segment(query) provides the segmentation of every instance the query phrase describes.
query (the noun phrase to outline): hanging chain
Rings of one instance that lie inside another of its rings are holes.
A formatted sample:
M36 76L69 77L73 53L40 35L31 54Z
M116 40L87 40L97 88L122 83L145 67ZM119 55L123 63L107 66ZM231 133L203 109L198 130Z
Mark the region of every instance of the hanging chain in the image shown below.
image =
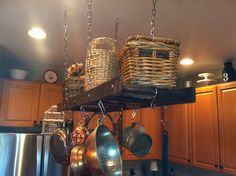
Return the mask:
M68 54L68 22L67 18L68 6L65 6L64 15L64 59L65 75L65 82L64 99L67 101L69 98L69 91L67 77L68 79L68 63L69 59Z
M118 37L119 25L119 20L117 17L115 20L115 31L114 38L117 42Z
M150 36L154 37L155 27L155 23L156 9L156 0L152 0L153 7L152 11L152 15L151 24L150 22L151 27Z
M88 6L87 13L87 17L88 21L87 26L88 33L87 34L87 42L89 49L88 47L89 51L91 48L89 46L90 41L91 43L92 37L92 14L93 16L92 11L92 0L87 0L87 8ZM85 71L87 75L86 78L87 85L87 89L90 89L92 87L92 83L91 79L92 77L91 72L90 74L92 68L91 65L91 64L88 58L86 58L85 69L87 71ZM89 57L88 54L87 57Z
M88 43L91 41L92 37L92 0L87 0L88 8L87 14L88 22L87 26L88 30L88 38L87 36Z

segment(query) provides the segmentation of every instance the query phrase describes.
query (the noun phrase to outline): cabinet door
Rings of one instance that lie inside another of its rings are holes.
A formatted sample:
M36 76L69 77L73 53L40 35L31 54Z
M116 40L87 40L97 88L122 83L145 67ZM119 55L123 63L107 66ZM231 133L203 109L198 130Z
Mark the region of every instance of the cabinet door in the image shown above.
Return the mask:
M155 159L160 159L161 157L161 131L159 111L157 108L153 109L149 108L144 108L146 109L138 110L138 111L136 116L134 120L137 122L141 123L145 128L145 133L149 134L151 136L152 140L152 146L150 152L142 158L139 158L133 155L133 154L123 147L122 148L122 158L125 160L136 160ZM123 123L124 128L125 128L131 125L131 119L133 110L129 110L124 112Z
M232 83L224 84L218 86L218 101L219 105L220 135L220 148L221 164L223 167L223 171L229 173L236 175L236 82Z
M12 126L31 126L33 125L33 121L37 119L38 109L39 97L40 85L35 83L22 81L4 80L3 83L2 87L1 106L1 114L0 123L1 125Z
M209 86L207 87L200 88L196 90L196 101L193 105L192 128L193 152L193 165L199 167L215 170L218 170L219 164L219 150L218 117L217 109L216 90L216 86Z
M62 90L62 86L57 84L41 84L40 101L39 106L38 121L41 121L44 117L44 112L49 109L52 105L56 105L62 102L63 101Z
M172 105L167 107L166 114L166 120L167 128L169 136L168 141L169 139L169 160L175 162L186 164L189 164L191 161L191 141L190 143L191 134L190 125L191 127L190 120L190 113L189 104L183 104L179 105Z
M145 108L141 110L142 115L141 120L141 121L145 128L145 133L149 134L151 136L152 140L152 146L149 153L143 158L146 159L161 159L162 148L162 144L161 139L162 138L160 118L160 110L157 108Z

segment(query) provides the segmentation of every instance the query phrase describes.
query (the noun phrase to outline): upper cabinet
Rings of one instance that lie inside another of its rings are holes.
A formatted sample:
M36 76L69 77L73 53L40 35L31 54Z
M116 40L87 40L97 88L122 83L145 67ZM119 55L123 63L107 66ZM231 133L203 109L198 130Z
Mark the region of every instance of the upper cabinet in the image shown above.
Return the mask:
M221 164L220 168L225 172L236 175L236 82L232 82L234 83L228 83L220 85L217 87L218 95L218 104L219 116L220 136L220 154Z
M37 120L38 112L38 107L40 88L40 84L35 83L31 82L21 81L3 80L2 83L1 99L0 116L0 123L1 125L10 126L31 126L33 125L33 121Z
M41 84L40 99L39 103L39 107L38 120L41 121L44 117L44 112L49 109L52 105L56 105L63 101L62 88L62 86L57 84Z
M59 103L63 100L62 93L62 86L55 84L42 84L28 81L8 80L1 80L1 95L0 118L0 125L9 126L33 126L34 121L41 121L44 117L44 112L50 107Z
M217 97L216 86L209 86L196 89L196 101L193 105L192 112L192 133L193 155L193 165L195 166L209 169L218 170L219 162L219 135L218 120L217 101Z
M148 154L143 157L144 158L139 158L133 155L133 154L123 147L122 148L122 158L125 160L136 160L155 159L160 159L161 157L161 129L160 120L159 109L157 108L151 109L153 108L146 108L138 110L137 114L134 119L134 121L139 123L143 125L146 133L151 136L152 140L152 146ZM129 127L132 123L132 110L129 110L124 112L123 124L124 128Z
M194 167L199 167L236 175L236 101L236 82L231 82L210 86L202 87L196 89L196 103L188 104L168 106L166 113L167 127L169 135L169 160L180 163L192 163Z
M166 114L166 123L169 136L168 141L169 139L169 160L175 162L186 164L189 164L191 161L191 144L190 125L191 127L190 120L191 120L190 115L190 110L189 108L190 104L182 104L178 105L172 105L167 107Z

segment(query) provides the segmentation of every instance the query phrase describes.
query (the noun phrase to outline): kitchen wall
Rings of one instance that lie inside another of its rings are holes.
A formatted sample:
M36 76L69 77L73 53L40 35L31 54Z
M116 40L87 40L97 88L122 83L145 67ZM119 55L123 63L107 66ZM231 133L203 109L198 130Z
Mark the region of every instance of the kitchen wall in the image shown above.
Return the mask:
M184 87L184 82L190 80L188 81L192 81L193 86L196 87L200 87L204 85L202 84L200 84L196 83L197 80L202 79L204 79L197 76L199 75L196 74L194 75L190 75L186 77L179 78L177 82L177 86L180 87ZM222 66L218 68L214 69L212 69L204 71L205 72L212 73L214 76L211 78L215 80L216 81L211 84L215 84L222 83L222 73L224 66L223 62L222 65ZM233 59L232 60L234 69L236 70L236 58L235 58ZM204 72L200 72L198 73L202 73Z
M191 166L183 165L174 163L170 163L169 166L169 168L173 168L174 170L174 176L228 176L230 175L215 172L203 169L196 168ZM129 170L130 168L134 168L136 173L137 173L137 176L153 176L152 172L150 170L150 161L146 160L147 161L125 161L123 162L124 168L124 176L129 176ZM159 172L156 172L154 176L161 176L161 170L162 165L161 161L157 161L158 165Z
M34 58L26 63L25 61L18 56L16 56L10 51L3 46L0 45L0 77L7 78L9 78L9 69L20 69L27 70L28 72L26 79L29 80L43 81L43 72L48 69L53 69L58 73L59 77L59 78L58 82L62 83L64 80L64 68L60 66L57 65L57 63L52 64L44 63L43 61L41 62L36 62Z
M0 42L0 64L1 66L2 58L2 46Z

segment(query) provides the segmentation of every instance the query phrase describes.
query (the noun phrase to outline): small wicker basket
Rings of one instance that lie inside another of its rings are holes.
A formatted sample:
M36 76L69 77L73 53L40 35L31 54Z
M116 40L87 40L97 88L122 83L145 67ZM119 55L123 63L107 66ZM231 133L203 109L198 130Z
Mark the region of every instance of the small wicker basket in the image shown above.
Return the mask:
M68 93L69 97L73 97L78 95L82 93L83 91L84 93L84 76L72 76L74 77L69 77L67 80L68 84L67 82L68 88Z
M111 38L105 37L99 37L101 38L96 38L91 41L88 46L87 53L86 63L85 68L85 90L87 91L95 87L112 79L113 78L118 76L119 70L119 63L117 59L116 50L116 41Z
M168 38L155 37L147 36L143 36L135 35L137 36L132 36L127 39L125 46L122 50L121 58L120 62L121 66L121 77L123 85L133 85L151 87L165 88L169 88L175 86L176 84L177 64L177 60L179 56L179 47L180 43L176 40Z

